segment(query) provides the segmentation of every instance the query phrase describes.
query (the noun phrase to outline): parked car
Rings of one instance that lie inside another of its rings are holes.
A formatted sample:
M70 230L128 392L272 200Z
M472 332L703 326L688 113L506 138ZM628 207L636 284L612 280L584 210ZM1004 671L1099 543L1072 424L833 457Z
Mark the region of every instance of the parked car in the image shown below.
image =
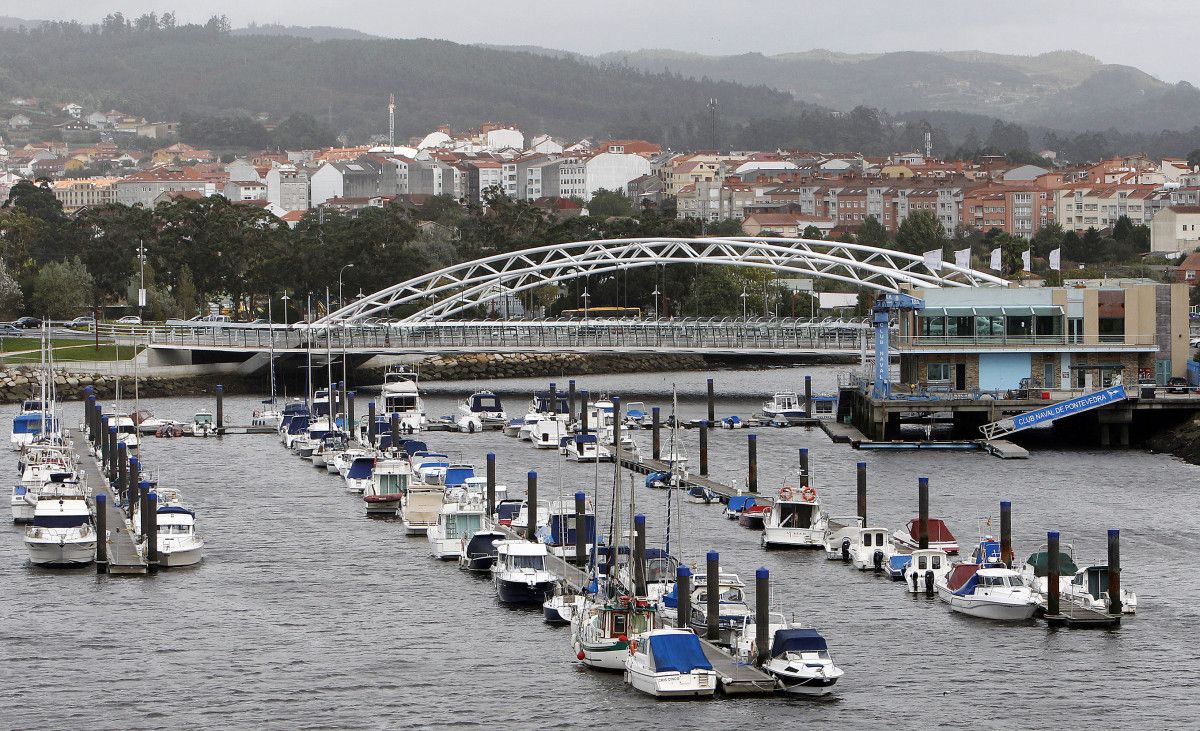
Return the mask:
M11 324L15 327L25 329L37 328L42 325L42 321L37 318L29 316L24 316L16 320Z
M10 324L2 324L0 327L0 338L11 337L24 337L26 333Z
M82 316L73 319L67 324L71 327L92 327L95 323L95 319L91 316Z
M1171 394L1185 394L1189 392L1189 384L1187 379L1183 377L1173 377L1168 380L1166 386L1167 392Z
M125 316L116 321L118 324L137 325L143 324L142 323L141 317L129 315L131 316Z

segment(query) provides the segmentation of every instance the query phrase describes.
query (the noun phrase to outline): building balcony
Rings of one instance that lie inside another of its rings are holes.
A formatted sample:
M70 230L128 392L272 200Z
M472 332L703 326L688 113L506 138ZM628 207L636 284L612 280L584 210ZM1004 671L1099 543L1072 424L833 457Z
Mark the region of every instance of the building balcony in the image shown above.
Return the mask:
M904 353L1038 352L1156 352L1158 347L1155 335L1014 335L979 335L957 336L931 335L901 335L894 344L898 351Z

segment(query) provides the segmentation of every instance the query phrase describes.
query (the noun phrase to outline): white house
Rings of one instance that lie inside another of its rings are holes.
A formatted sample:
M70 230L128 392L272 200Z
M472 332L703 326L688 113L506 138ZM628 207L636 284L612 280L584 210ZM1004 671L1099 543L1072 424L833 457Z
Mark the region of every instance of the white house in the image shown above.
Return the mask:
M519 130L512 128L491 129L485 134L484 145L485 149L492 150L501 150L507 148L511 148L516 150L520 150L524 148L524 135Z
M244 201L267 200L268 189L266 184L258 181L236 180L231 180L224 185L223 196L232 201Z
M542 134L534 137L530 143L530 150L544 154L555 155L563 153L563 145L547 134Z
M315 207L320 205L332 198L343 196L344 188L342 171L334 164L326 161L310 176L310 204Z
M600 189L628 193L627 187L629 182L641 176L651 174L651 164L646 158L635 154L613 153L604 152L593 156L584 163L584 199L589 200Z
M1151 222L1151 251L1156 252L1188 252L1200 248L1200 206L1170 206L1157 211Z
M105 129L110 128L111 124L107 115L99 112L94 112L86 116L85 121L93 127L97 129Z
M258 171L254 165L245 159L237 159L225 165L225 169L229 176L229 181L248 181L261 182L262 180L259 175Z
M69 103L61 108L61 111L78 120L82 116L83 108L81 105L74 103Z
M309 206L309 176L307 171L291 165L275 166L269 170L265 178L266 192L266 201L284 211L306 210Z

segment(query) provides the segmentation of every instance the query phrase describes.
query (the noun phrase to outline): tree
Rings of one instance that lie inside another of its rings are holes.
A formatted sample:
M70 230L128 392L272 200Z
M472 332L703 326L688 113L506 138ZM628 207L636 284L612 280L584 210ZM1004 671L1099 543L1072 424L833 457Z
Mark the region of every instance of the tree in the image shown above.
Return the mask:
M595 192L587 206L589 215L601 218L607 218L613 216L629 216L632 212L632 206L628 198L621 191L611 191L604 189L600 189Z
M1068 259L1073 262L1082 263L1089 261L1082 238L1073 230L1064 233L1062 239L1062 255L1064 259Z
M33 291L30 304L32 312L36 315L53 319L71 319L89 310L89 295L93 287L92 279L83 263L76 258L68 262L51 262L41 268L34 280Z
M174 294L180 317L187 319L199 314L198 295L192 276L190 268L185 264L180 268Z
M322 125L313 116L299 112L295 112L282 121L271 134L273 144L280 149L293 150L309 150L327 147L333 144L334 136L333 131Z
M886 229L875 216L869 215L857 229L856 236L858 243L871 246L886 247L889 242L889 236Z
M809 224L804 229L802 233L802 238L814 240L823 240L824 237L821 230L816 225Z
M896 238L896 248L901 251L917 254L934 249L941 249L945 243L946 237L945 231L941 223L931 211L918 210L909 214L899 227Z
M742 228L742 221L738 219L723 219L706 225L705 234L712 236L742 236L744 232Z
M1064 234L1062 227L1056 222L1050 222L1039 230L1030 241L1030 246L1034 256L1043 258L1048 257L1051 251L1062 246Z
M1132 234L1133 226L1131 219L1126 215L1120 215L1114 225L1112 233L1112 238L1118 241L1126 242Z
M4 263L0 259L0 317L7 319L13 319L21 314L24 298L23 293L16 281L10 276Z

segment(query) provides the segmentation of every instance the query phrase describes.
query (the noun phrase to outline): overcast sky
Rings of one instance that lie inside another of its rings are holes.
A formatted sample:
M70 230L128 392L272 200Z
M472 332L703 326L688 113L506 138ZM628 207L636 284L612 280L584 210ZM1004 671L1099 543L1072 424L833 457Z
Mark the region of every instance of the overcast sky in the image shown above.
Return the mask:
M1155 0L1149 3L1130 0L1007 0L1000 2L973 0L920 0L904 3L882 0L570 0L550 3L527 0L457 0L450 2L399 0L207 0L171 6L170 1L43 0L0 0L0 15L93 21L114 10L133 15L174 10L181 21L202 21L212 14L226 14L237 28L252 22L346 27L393 37L437 37L459 42L544 46L586 53L663 47L718 55L757 51L769 54L823 48L852 53L906 50L974 50L1026 54L1065 49L1083 51L1106 62L1134 65L1167 81L1197 80L1194 30L1200 22L1200 3L1193 0Z

